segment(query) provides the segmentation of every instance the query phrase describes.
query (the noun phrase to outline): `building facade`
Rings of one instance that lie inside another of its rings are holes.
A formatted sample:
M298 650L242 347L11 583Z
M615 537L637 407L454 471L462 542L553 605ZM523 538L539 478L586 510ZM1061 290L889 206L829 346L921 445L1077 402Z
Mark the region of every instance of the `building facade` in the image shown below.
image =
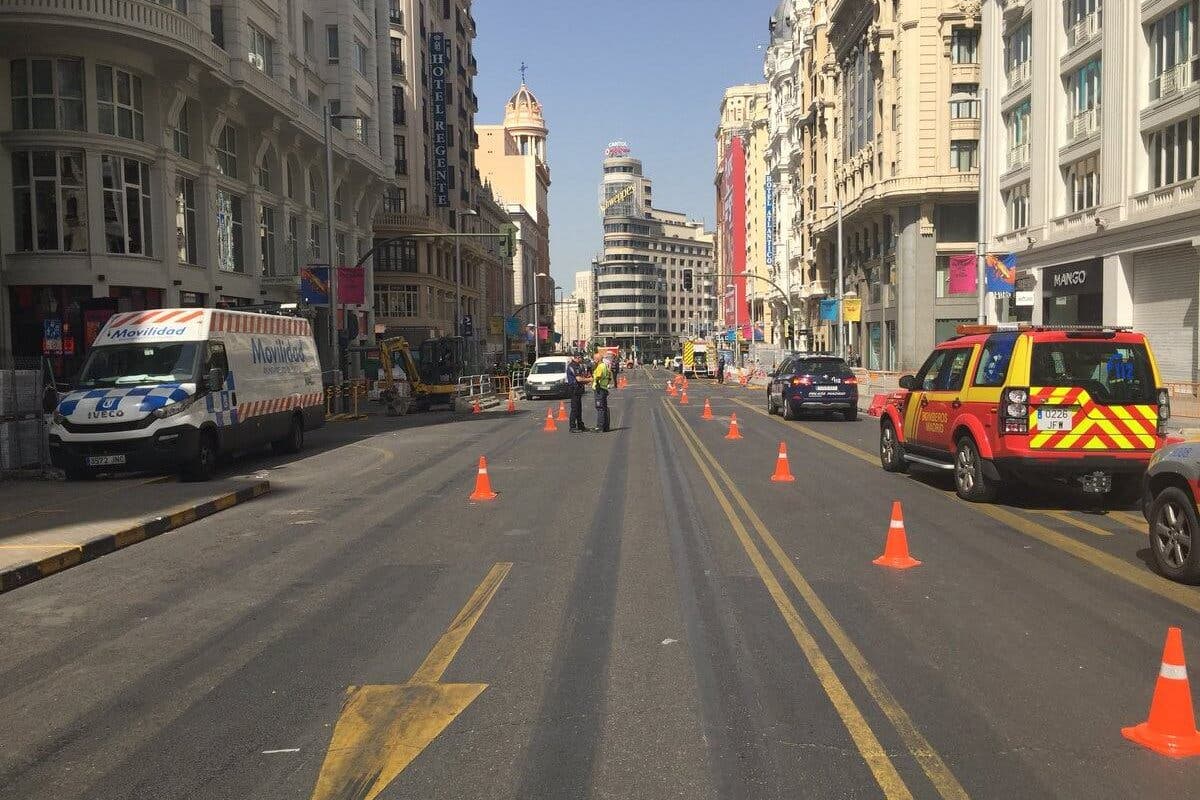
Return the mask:
M0 2L0 96L0 320L0 351L23 361L47 353L60 377L74 374L104 318L115 312L178 306L242 306L297 300L299 267L314 262L351 263L371 246L371 223L390 172L393 140L380 129L392 115L391 96L378 90L388 78L387 9L383 0L292 0L279 6L180 0L169 3L131 2L92 6ZM356 116L333 131L333 235L329 237L323 121L325 109ZM49 325L62 327L61 345L46 335Z
M957 325L977 320L976 274L963 266L974 254L978 237L980 30L978 4L947 0L876 3L865 0L819 0L812 5L812 30L821 62L814 63L818 173L816 202L811 205L816 271L835 280L832 295L837 296L838 228L841 219L842 294L862 303L858 321L849 302L841 336L847 354L869 369L913 370L921 364L934 344L953 334ZM839 347L838 335L816 346Z
M675 351L681 338L707 335L711 329L713 312L708 287L712 283L713 237L700 222L688 219L684 214L654 208L652 179L644 175L642 161L633 157L627 143L615 142L606 147L600 191L600 206L604 232L604 250L593 266L595 301L594 334L595 342L637 351L647 358L663 357Z
M574 278L574 289L573 294L577 301L583 301L579 315L579 334L577 338L585 340L590 343L594 340L594 324L595 314L594 291L594 277L592 269L576 271Z
M373 224L377 248L373 261L379 326L388 335L403 335L412 342L465 332L467 321L474 340L486 339L490 310L484 304L489 268L490 240L469 236L456 239L449 234L491 233L482 210L475 158L477 101L473 80L478 68L473 52L476 27L469 0L428 3L424 0L387 0L387 79L383 93L390 104L388 136L394 158L388 163L390 183Z
M548 193L551 181L547 150L548 129L541 104L523 81L506 105L502 124L479 125L476 156L482 178L510 213L510 221L518 227L518 246L513 269L515 308L524 308L521 316L529 327L535 325L552 344L554 284L550 276Z
M767 189L770 173L767 162L769 131L769 86L764 83L735 86L725 90L720 109L720 119L716 132L716 166L714 182L717 200L717 254L714 293L722 299L721 325L728 337L736 331L740 341L765 341L765 331L774 329L772 296L779 294L772 286L771 269L767 259L767 221L768 197L774 203L775 191Z
M1200 9L1197 0L1145 0L1141 2L990 0L984 4L983 82L989 91L985 164L986 230L990 249L1017 254L1019 304L998 313L1047 324L1128 325L1148 333L1165 379L1176 382L1200 383L1200 329L1197 324L1200 290Z

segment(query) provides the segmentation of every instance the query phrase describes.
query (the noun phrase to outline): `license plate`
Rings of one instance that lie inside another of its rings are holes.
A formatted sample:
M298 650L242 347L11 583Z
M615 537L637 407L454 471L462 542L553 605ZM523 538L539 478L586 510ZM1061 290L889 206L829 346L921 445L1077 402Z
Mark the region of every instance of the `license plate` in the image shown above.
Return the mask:
M1037 421L1037 428L1042 431L1071 431L1075 409L1071 407L1061 407L1059 408L1039 408L1036 413Z
M815 388L819 391L824 392L831 392L838 391L839 387L832 385L820 385Z
M87 457L87 464L94 467L105 466L122 465L126 463L126 456L122 454L116 454L116 455L96 456Z

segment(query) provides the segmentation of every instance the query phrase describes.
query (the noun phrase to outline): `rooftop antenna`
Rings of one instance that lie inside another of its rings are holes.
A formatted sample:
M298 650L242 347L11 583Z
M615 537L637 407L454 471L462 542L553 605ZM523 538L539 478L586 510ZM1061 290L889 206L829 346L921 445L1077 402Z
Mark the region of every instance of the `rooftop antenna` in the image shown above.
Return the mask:
M520 64L521 82L523 86L526 82L526 78L527 66L523 60Z

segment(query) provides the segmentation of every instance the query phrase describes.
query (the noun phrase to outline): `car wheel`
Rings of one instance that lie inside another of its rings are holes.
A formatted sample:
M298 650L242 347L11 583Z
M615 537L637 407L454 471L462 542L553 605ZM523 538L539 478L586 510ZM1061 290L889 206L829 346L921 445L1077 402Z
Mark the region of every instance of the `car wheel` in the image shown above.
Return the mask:
M797 417L791 401L786 395L781 395L782 415L784 420L790 421L794 421Z
M879 450L881 467L887 472L900 473L907 471L907 463L904 457L903 445L899 440L893 425L888 419L881 424Z
M1193 499L1182 489L1173 486L1165 489L1156 496L1151 506L1149 532L1152 554L1156 569L1166 578L1185 583L1200 583L1200 550L1197 545L1200 534L1200 524Z
M181 475L186 481L202 482L210 480L215 469L218 454L215 436L209 432L203 432L200 437L196 453L184 468Z
M858 412L856 408L852 408L844 411L843 414L844 419L848 422L852 422L857 421L858 417Z
M997 487L996 483L987 478L983 473L982 460L975 442L968 436L963 436L958 440L954 461L954 473L956 492L962 499L972 502L989 502L995 498Z
M775 406L771 395L769 389L766 394L766 408L768 416L775 415Z
M304 430L301 418L297 415L292 419L287 436L272 443L272 449L277 454L295 454L302 450L304 442Z

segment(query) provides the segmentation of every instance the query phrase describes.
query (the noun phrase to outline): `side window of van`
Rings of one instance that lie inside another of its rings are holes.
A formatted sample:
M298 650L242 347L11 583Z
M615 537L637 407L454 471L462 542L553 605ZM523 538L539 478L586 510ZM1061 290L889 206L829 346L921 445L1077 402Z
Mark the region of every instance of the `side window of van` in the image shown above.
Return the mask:
M213 369L220 369L222 376L228 375L229 370L225 348L223 343L218 341L208 341L206 347L206 356L204 368L202 374L205 380Z

